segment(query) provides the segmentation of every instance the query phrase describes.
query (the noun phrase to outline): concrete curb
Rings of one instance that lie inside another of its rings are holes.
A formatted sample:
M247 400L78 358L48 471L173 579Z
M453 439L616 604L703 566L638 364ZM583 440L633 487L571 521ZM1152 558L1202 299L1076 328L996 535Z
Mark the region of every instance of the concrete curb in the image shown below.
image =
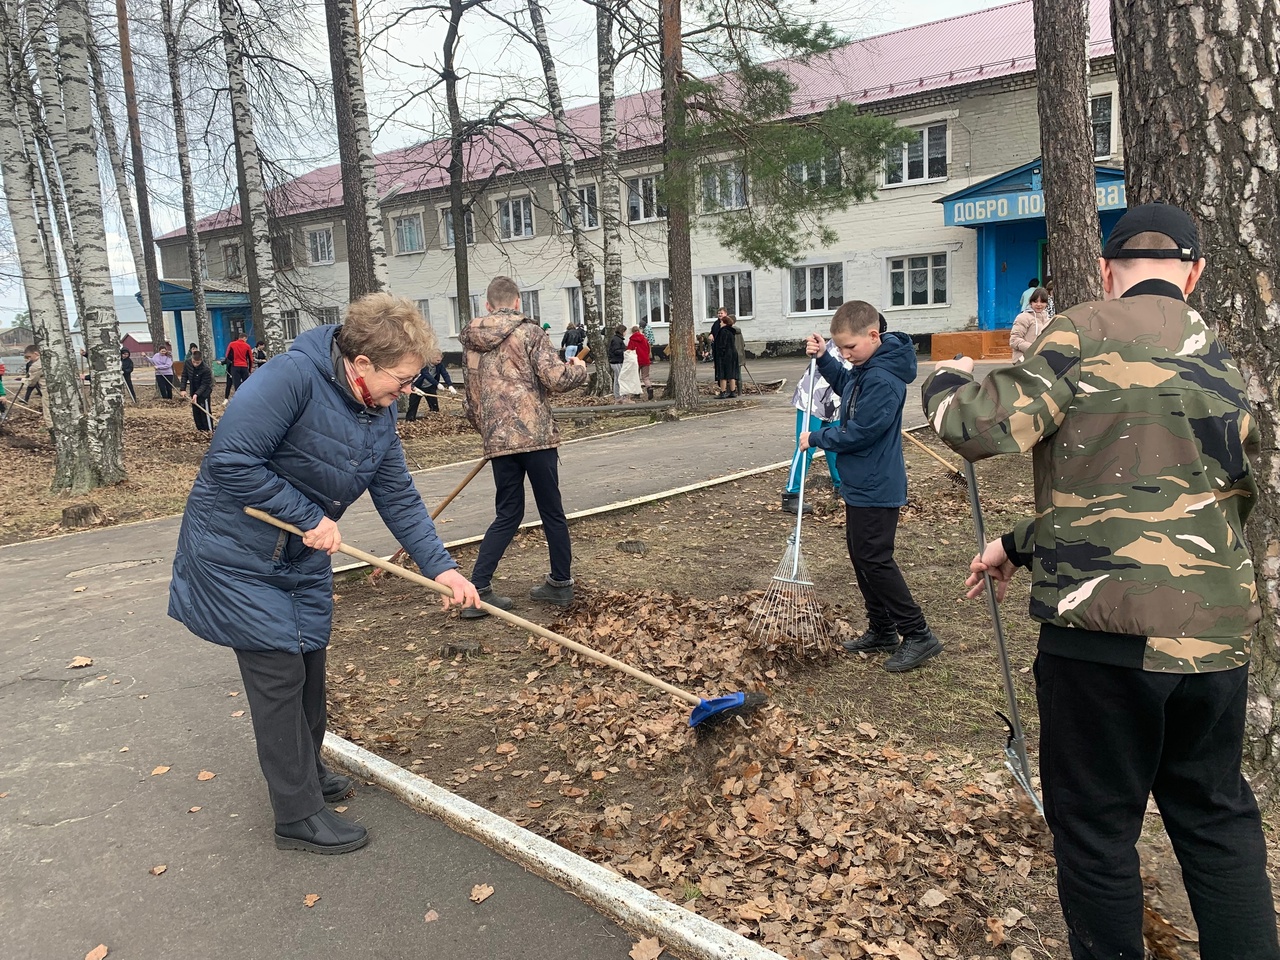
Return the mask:
M338 736L328 732L324 742L324 756L335 765L379 786L410 806L434 818L567 891L605 915L642 935L656 937L666 949L692 960L782 960L786 958L711 921L663 899L605 867L592 862Z

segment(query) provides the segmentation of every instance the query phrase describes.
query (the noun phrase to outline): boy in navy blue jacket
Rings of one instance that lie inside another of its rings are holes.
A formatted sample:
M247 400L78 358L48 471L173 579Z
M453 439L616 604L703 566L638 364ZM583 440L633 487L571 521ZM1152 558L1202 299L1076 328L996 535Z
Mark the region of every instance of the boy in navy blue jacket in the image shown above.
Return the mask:
M942 652L942 644L928 627L922 610L914 600L893 555L900 508L906 504L907 483L901 436L902 414L907 384L916 378L915 349L909 337L899 332L886 332L886 323L875 307L861 300L842 303L831 320L830 334L842 357L854 366L848 370L825 350L827 342L815 332L806 340L806 354L817 359L818 371L842 397L838 421L820 430L800 434L801 449L818 448L835 455L841 494L846 506L846 542L870 623L864 635L842 644L850 653L894 649L884 668L891 672L906 672Z

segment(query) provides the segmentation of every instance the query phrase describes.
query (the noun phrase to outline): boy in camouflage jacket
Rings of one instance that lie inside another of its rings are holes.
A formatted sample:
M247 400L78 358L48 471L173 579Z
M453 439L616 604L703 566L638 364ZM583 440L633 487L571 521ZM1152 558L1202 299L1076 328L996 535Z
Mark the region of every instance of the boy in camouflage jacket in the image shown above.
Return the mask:
M1056 317L1021 365L993 370L982 384L972 380L972 360L941 363L922 388L926 414L942 439L968 460L1032 451L1037 514L986 548L971 566L970 597L980 594L982 570L992 574L1001 598L1017 565L1032 568L1031 616L1041 624L1035 674L1041 723L1040 759L1046 818L1054 836L1060 899L1076 959L1143 957L1143 894L1136 849L1149 795L1154 795L1177 854L1206 959L1280 956L1258 807L1241 771L1250 636L1261 615L1243 526L1258 493L1248 457L1260 439L1237 366L1198 313L1184 303L1203 270L1196 227L1181 209L1155 203L1130 210L1115 227L1100 260L1106 302L1081 304Z

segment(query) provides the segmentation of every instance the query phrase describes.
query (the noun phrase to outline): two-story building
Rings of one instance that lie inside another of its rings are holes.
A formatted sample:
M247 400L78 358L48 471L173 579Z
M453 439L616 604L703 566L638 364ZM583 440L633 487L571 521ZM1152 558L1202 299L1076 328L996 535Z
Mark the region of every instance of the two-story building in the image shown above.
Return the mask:
M1009 327L1030 278L1046 278L1046 252L1031 0L1014 3L859 40L821 59L785 65L798 85L793 113L799 116L840 100L894 119L903 131L902 142L887 153L876 196L828 218L838 242L805 251L788 270L756 269L720 246L709 226L718 212L751 203L751 185L722 176L707 176L693 229L694 312L708 323L720 305L737 314L748 342L794 340L825 326L838 303L857 298L878 305L893 328L916 333ZM447 141L429 142L379 155L377 168L392 291L417 301L448 351L459 351L457 297L467 295L477 316L489 277L506 273L522 284L525 313L550 322L555 332L581 315L581 295L562 206L552 173L560 155L542 123L470 147L466 162L469 195L475 197L462 232L455 230L448 212ZM274 255L281 276L287 338L312 324L337 321L346 300L347 268L339 167L335 165L310 172L285 187ZM649 316L661 340L669 319L664 215L656 191L662 164L657 94L649 92L618 100L625 323ZM1104 235L1125 206L1108 0L1091 0L1090 109ZM200 222L202 274L223 295L217 316L217 351L247 323L244 253L236 207ZM601 175L597 157L579 150L579 197L599 265ZM163 269L179 309L188 260L180 230L159 239ZM593 104L570 111L570 122L583 142L598 142L598 107ZM457 291L453 263L459 232L468 249L471 290ZM172 339L179 348L194 332L188 303Z

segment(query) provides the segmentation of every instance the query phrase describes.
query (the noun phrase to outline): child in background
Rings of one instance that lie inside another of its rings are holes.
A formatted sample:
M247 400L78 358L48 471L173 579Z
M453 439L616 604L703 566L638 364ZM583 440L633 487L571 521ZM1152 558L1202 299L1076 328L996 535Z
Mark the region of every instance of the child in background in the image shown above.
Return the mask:
M798 442L802 432L819 430L834 423L838 418L840 407L840 396L818 372L813 377L807 368L795 389L792 402L796 409L796 446L782 499L782 509L794 515L799 507L799 494L802 478L807 475L813 456L812 447L802 451ZM841 483L834 453L824 457L833 486L838 491ZM828 341L825 352L836 359L845 370L849 369L834 342ZM803 510L807 514L812 512L812 507L806 503Z
M174 383L173 359L170 345L166 342L151 359L155 372L155 379L158 392L160 397L167 400L172 400Z
M640 326L636 325L631 328L631 334L627 345L628 349L636 352L641 386L647 393L647 400L654 400L654 393L650 373L650 369L652 361L651 344Z
M831 320L830 333L841 357L852 365L850 371L826 351L827 343L816 333L807 338L806 353L817 358L818 370L842 399L837 422L820 430L800 433L801 451L816 447L836 455L841 482L840 493L846 504L846 544L868 615L868 628L859 638L842 643L850 653L894 649L884 668L890 672L908 671L942 652L943 646L928 626L921 608L914 600L893 555L900 510L906 503L907 482L900 434L906 386L916 378L915 349L908 335L886 331L885 320L872 305L859 300L843 303Z

